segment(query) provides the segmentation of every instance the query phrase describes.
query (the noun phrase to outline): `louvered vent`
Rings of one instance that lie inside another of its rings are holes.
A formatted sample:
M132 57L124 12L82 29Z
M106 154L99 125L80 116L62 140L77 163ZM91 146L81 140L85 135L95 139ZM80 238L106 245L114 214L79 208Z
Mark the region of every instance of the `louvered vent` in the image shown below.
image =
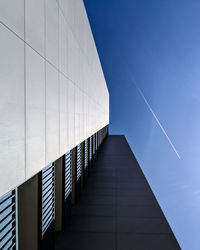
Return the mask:
M95 140L95 135L92 136L93 140L93 156L95 156L95 147L96 149Z
M88 166L88 139L86 139L85 142L85 154L84 158L85 156L84 165L85 170Z
M92 158L92 137L89 138L90 142L89 155L89 159L91 162Z
M42 237L54 219L54 176L54 166L55 165L51 164L49 165L43 169L42 174Z
M78 181L81 175L81 145L79 145L81 144L77 145L77 179Z
M69 151L69 152L65 154L65 198L66 200L71 192L71 182L72 184L71 177L72 177L71 174L71 151Z
M11 249L16 249L16 201L15 190L14 190L1 197L0 200L0 249L4 250Z

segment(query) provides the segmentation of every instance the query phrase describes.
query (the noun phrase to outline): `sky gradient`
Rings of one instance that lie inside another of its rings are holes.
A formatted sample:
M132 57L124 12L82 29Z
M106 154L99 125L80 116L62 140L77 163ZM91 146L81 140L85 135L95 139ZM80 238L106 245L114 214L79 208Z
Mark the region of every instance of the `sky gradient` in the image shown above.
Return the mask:
M110 94L110 132L114 134L125 134L128 141L157 199L182 249L191 250L200 250L200 241L200 123L200 9L200 1L196 0L167 0L157 0L153 1L143 0L104 0L98 1L84 0L86 7Z

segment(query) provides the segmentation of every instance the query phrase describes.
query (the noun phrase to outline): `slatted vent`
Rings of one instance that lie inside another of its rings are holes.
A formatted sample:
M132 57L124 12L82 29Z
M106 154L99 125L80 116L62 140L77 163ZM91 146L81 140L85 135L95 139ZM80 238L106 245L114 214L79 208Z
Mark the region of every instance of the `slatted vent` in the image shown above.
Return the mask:
M91 162L92 158L92 137L89 138L90 142L89 155L89 159Z
M69 151L69 152L65 154L65 198L66 200L71 192L71 182L72 184L71 177L72 179L71 172L71 151Z
M77 146L77 179L78 181L81 175L81 146L79 143Z
M55 165L51 164L49 165L43 169L42 174L42 237L54 219L54 166Z
M0 199L0 249L4 250L11 249L16 249L16 201L15 190L8 193L2 197Z
M85 159L84 164L85 162L84 166L85 170L88 166L88 139L86 139L85 142L85 157L84 155Z
M95 156L95 147L96 149L95 140L95 135L92 136L93 140L93 156Z

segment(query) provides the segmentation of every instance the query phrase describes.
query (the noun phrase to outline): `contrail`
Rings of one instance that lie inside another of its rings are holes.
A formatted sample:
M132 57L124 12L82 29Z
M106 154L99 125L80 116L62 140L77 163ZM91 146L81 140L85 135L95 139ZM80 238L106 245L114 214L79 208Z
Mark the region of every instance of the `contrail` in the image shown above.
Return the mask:
M134 81L135 86L139 92L144 101L152 114L160 127L162 131L166 137L171 146L179 159L181 159L181 158L175 147L168 136L160 122L152 109L149 104L141 90L136 84Z

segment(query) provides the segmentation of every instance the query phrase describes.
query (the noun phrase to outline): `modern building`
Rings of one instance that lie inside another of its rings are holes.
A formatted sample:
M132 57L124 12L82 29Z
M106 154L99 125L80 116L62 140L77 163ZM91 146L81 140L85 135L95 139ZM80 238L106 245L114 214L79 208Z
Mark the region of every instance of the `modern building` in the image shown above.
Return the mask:
M109 95L85 9L82 0L1 0L0 5L0 198L0 249L36 250L41 249L68 249L67 245L59 248L59 236L55 232L61 232L70 226L71 207L78 203L84 186L87 191L86 185L89 174L90 182L95 174L95 166L105 168L103 158L103 144L108 135L109 126ZM177 247L176 242L165 219L161 219L165 222L158 223L167 235L163 240ZM121 142L110 137L106 145L112 145L107 154L112 154L112 147ZM104 225L111 227L111 239L115 238L115 223L107 221ZM110 162L113 167L110 172L117 171L113 169L118 157L114 151L115 160ZM107 172L97 175L105 181ZM104 238L94 239L95 243L103 242ZM128 150L127 156L133 159L133 155ZM144 179L140 169L136 167L139 174ZM81 242L81 238L75 238L74 242ZM104 189L104 193L115 192ZM101 235L101 224L98 229ZM77 224L80 230L82 224ZM117 188L114 183L112 189ZM112 174L106 178L112 178ZM106 249L112 249L108 245ZM91 227L93 222L89 221ZM73 239L74 235L68 238ZM61 238L60 243L64 242Z

